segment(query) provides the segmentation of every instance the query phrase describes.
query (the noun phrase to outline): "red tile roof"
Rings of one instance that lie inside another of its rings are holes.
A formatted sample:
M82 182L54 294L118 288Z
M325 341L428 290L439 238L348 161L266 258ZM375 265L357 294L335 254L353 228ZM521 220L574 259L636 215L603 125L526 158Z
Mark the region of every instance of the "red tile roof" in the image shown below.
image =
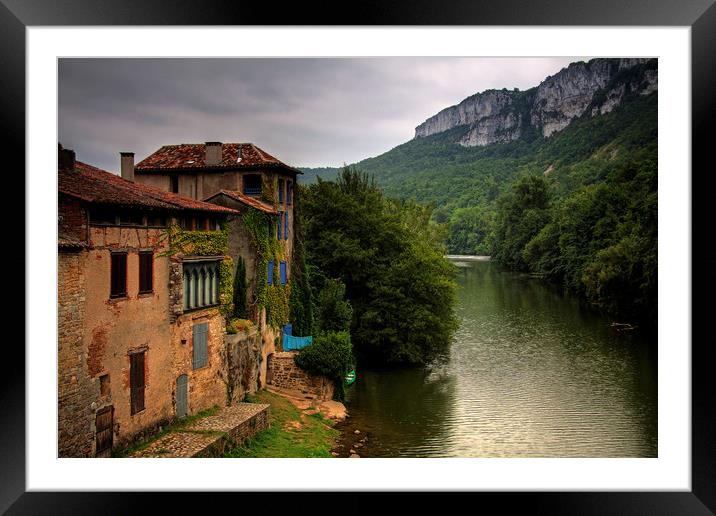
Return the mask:
M266 213L273 214L278 214L278 211L274 207L255 198L244 194L238 191L222 190L205 199L206 202L222 194L243 204L254 208Z
M187 170L204 169L235 169L265 167L279 168L293 173L302 174L303 172L282 162L251 143L222 143L222 161L217 165L210 166L205 163L206 145L202 144L190 144L168 145L164 146L135 165L135 172L146 172L179 169Z
M192 199L145 185L126 180L117 175L75 160L75 170L58 169L58 192L92 203L116 205L118 206L181 211L189 210L231 214L239 213L236 210Z

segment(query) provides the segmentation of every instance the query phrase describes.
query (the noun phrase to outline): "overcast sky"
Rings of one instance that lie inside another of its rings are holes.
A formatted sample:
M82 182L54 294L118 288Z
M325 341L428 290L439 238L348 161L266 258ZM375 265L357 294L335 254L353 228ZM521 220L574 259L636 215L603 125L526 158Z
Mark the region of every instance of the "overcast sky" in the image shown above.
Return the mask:
M119 170L119 151L133 151L137 162L165 144L212 142L251 142L292 166L338 166L375 156L413 138L415 127L442 109L458 103L467 96L491 88L531 88L578 58L435 58L213 59L59 59L59 141L67 148L75 150L78 159L111 171Z

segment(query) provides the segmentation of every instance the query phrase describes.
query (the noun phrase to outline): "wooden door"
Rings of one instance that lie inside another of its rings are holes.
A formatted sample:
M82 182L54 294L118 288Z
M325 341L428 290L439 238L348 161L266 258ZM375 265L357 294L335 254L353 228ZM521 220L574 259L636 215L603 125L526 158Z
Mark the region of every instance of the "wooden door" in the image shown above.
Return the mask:
M113 444L113 405L99 410L96 414L96 457L110 457Z

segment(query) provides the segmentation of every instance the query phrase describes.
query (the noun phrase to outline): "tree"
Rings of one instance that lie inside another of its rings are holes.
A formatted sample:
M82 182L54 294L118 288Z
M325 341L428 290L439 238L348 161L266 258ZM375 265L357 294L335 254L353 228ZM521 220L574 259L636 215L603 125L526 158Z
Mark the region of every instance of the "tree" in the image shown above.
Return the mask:
M447 351L456 322L452 309L454 305L454 267L443 258L445 227L431 221L432 209L413 202L398 202L385 199L371 177L355 168L345 167L335 182L319 181L307 187L304 197L306 237L306 249L309 261L320 272L312 276L338 279L345 285L346 296L352 307L351 334L356 356L362 363L394 364L406 363L417 364L426 363ZM337 299L334 291L327 299Z

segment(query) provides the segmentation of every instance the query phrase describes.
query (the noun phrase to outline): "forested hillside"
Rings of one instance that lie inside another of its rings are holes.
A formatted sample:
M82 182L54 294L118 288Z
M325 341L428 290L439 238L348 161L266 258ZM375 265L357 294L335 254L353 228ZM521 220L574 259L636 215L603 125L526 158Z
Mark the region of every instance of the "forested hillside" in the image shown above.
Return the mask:
M512 142L470 147L459 145L470 126L464 125L425 137L416 138L381 155L355 164L357 168L372 175L387 197L433 205L433 220L448 225L448 252L459 254L489 254L511 269L529 271L562 284L610 312L628 317L656 321L657 149L657 91L644 96L627 88L619 106L608 113L592 116L595 109L604 102L606 93L648 68L641 65L620 73L604 90L597 93L583 115L573 120L566 128L546 138L535 130ZM330 180L338 169L309 169L302 180L312 183L316 175Z

